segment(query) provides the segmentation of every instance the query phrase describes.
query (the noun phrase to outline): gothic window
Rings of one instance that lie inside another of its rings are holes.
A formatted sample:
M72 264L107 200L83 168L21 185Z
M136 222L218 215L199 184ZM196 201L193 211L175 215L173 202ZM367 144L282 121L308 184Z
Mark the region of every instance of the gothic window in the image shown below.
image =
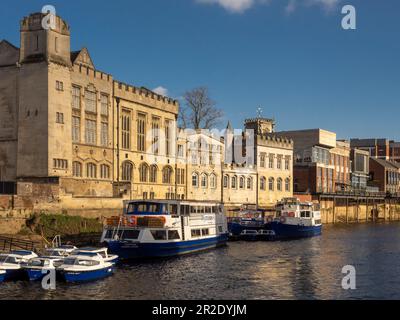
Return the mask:
M162 175L163 175L163 183L166 184L171 184L172 182L172 174L173 172L171 167L167 166L165 167L164 167Z
M97 111L97 105L96 96L96 92L91 92L93 91L86 90L85 93L85 110L88 112L96 113Z
M122 149L130 150L131 146L131 112L127 110L123 110L122 115L122 123L121 127L122 133Z
M104 179L109 179L110 177L110 167L107 165L103 164L102 166L101 164L101 178Z
M275 179L271 177L269 179L269 189L270 191L274 191Z
M73 176L76 177L82 177L82 164L79 162L75 161L74 163L73 161Z
M137 145L138 151L144 152L146 147L145 141L146 139L146 115L140 113L138 114L137 129Z
M150 171L150 182L153 183L157 183L157 179L158 169L156 165L152 165L150 168L149 173Z
M139 170L140 182L147 182L148 178L148 173L149 169L147 164L144 163L140 165Z
M92 120L86 119L85 132L85 140L87 144L90 144L95 145L96 143L96 128L97 124L96 121Z
M133 175L133 166L131 162L127 161L125 161L122 165L122 181L126 181L128 182L132 181Z
M81 128L80 123L80 118L78 117L72 117L72 141L75 142L80 142L80 132Z
M88 179L89 178L97 178L97 168L96 164L92 163L88 163L87 166L86 171Z

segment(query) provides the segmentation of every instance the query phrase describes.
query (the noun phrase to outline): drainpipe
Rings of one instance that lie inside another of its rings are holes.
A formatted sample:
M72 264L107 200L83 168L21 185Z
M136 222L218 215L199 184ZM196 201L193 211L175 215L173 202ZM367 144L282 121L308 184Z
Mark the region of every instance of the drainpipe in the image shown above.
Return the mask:
M117 104L116 108L117 108L117 148L117 179L118 191L119 193L120 174L120 107L119 109L120 102L120 98L118 97L115 98Z

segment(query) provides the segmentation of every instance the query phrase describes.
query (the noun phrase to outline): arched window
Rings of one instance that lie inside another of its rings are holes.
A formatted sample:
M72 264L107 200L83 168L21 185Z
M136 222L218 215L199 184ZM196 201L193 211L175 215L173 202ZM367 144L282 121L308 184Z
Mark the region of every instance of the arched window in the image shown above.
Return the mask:
M172 182L172 175L173 171L171 167L167 166L165 167L164 168L162 173L163 177L163 183L166 184L171 184Z
M82 164L79 162L73 162L73 176L76 177L82 177Z
M223 178L223 187L225 188L229 188L229 176L225 175Z
M101 167L101 179L110 179L110 167L108 165L102 164Z
M245 189L245 178L242 176L241 175L239 182L239 188L241 189Z
M210 177L210 186L212 189L216 189L217 187L217 178L215 174L211 174Z
M270 191L274 191L274 189L275 179L271 177L269 179L269 189Z
M132 181L133 177L133 165L131 162L127 161L125 161L122 165L122 181L126 181L128 182Z
M248 190L252 190L253 186L253 179L250 177L248 177L247 180L247 188Z
M146 163L142 163L139 167L139 172L140 182L147 182L148 180L148 174L149 168L147 164Z
M153 183L157 183L158 167L156 165L152 165L150 168L149 173L150 171L150 182Z
M207 174L203 173L201 176L201 187L203 188L207 188L208 186L208 178Z
M286 178L285 183L285 188L286 192L290 192L291 190L291 180L290 178Z
M197 173L193 173L192 176L192 186L196 188L198 188L199 184L199 175Z
M260 182L260 189L262 190L266 190L266 179L265 177L261 177Z
M278 191L282 191L283 183L283 182L282 178L278 178L277 183L277 189Z
M237 176L233 176L235 177L232 177L231 183L231 187L232 189L236 189L237 187Z
M97 168L96 164L92 163L88 163L87 166L87 177L90 178L97 178Z

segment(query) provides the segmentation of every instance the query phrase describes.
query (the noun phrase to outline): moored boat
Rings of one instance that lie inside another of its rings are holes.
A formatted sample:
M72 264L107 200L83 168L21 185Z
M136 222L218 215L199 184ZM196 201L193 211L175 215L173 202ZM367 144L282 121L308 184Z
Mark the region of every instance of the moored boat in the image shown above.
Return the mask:
M34 258L30 260L29 260L27 264L23 266L24 271L25 270L30 281L38 281L42 280L44 276L48 273L47 271L51 269L55 269L62 264L63 260L64 259L56 259L48 257L37 257L39 258Z
M222 204L217 203L194 201L179 201L169 200L159 201L154 200L150 201L125 201L123 216L109 219L103 233L101 241L107 244L111 252L118 255L121 259L152 258L168 257L192 253L226 245L228 238L227 223Z
M88 282L102 279L112 275L114 271L113 264L105 261L97 256L93 257L77 255L68 257L64 260L62 264L57 269L58 273L66 282L71 283Z
M264 229L269 230L274 232L274 240L296 239L317 236L321 235L322 231L321 215L320 212L319 205L311 202L302 202L295 198L285 198L277 204L276 208L277 212L276 218L266 224Z
M84 247L86 248L81 248L76 250L72 252L72 255L86 256L93 257L102 257L105 262L109 262L113 264L117 263L119 259L118 255L109 254L108 252L108 248L100 248Z
M44 256L49 258L60 259L68 257L73 251L78 249L77 247L73 246L68 246L67 248L63 247L49 248L45 250L45 252Z
M31 251L21 250L17 250L7 254L0 254L0 270L5 271L4 278L3 280L15 280L24 279L26 274L25 273L23 267L30 259L38 257L35 253Z
M5 280L6 272L7 271L1 270L0 271L0 283L4 281Z

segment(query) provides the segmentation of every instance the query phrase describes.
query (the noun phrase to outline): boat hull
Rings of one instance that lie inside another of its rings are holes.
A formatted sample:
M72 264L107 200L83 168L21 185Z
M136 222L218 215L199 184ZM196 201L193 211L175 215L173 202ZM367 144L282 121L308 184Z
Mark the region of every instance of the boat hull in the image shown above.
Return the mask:
M26 280L26 274L23 269L5 269L6 273L3 276L3 281L11 281L22 280Z
M303 238L307 238L316 236L320 236L322 233L322 226L307 226L293 225L285 224L278 222L274 222L266 224L265 229L272 230L275 234L273 240L297 239Z
M165 243L142 243L136 242L110 241L108 244L109 249L113 254L117 254L121 259L125 260L143 258L157 258L170 257L193 253L202 251L226 245L228 238L228 234L224 234L217 237L195 240L184 241Z
M33 269L27 268L26 271L27 275L29 279L29 281L40 281L46 276L46 272L45 274L42 273L42 269Z
M108 266L110 267L107 267L95 270L87 271L74 271L62 270L60 273L64 280L68 283L69 283L89 282L98 280L103 279L113 274L113 267Z
M0 273L0 283L4 281L5 281L6 273Z

